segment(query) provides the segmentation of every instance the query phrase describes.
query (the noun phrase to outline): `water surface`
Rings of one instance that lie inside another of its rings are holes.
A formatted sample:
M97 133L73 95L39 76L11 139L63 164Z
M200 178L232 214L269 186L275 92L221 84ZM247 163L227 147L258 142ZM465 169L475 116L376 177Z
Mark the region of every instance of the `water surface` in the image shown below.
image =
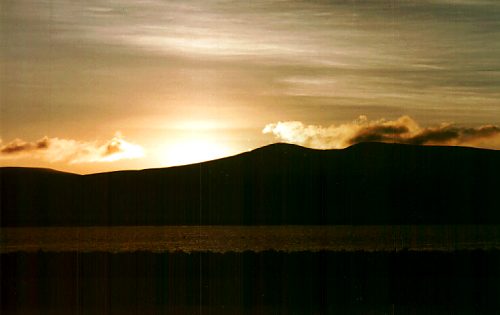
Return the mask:
M107 227L36 227L2 228L0 234L0 253L41 251L48 252L131 252L140 251L163 252L215 252L219 253L252 251L259 252L270 250L286 252L317 251L398 251L403 249L418 251L446 251L484 249L500 249L500 225L409 225L375 226L342 226L129 226Z

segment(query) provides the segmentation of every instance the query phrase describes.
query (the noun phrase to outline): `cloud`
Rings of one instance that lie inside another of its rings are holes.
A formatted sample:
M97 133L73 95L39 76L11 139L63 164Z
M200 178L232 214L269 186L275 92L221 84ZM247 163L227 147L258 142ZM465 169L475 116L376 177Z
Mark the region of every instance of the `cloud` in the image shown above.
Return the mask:
M371 121L365 116L360 116L357 120L344 124L325 127L317 125L306 125L299 121L291 121L272 123L265 126L262 132L266 134L272 134L279 140L318 149L344 148L350 145L362 142L383 142L425 145L458 145L500 149L500 127L492 125L485 125L477 127L462 127L447 123L432 127L421 127L415 120L408 116L403 116L395 120L387 120L383 119Z
M27 142L21 139L16 139L4 145L0 144L0 159L8 159L31 158L41 159L50 162L65 162L70 164L102 162L110 162L125 159L139 158L145 155L141 146L125 141L121 134L117 133L113 138L103 143L79 141L71 139L61 139L56 137L52 138L46 137L34 142Z
M49 138L45 137L33 143L26 142L20 139L16 139L6 145L1 147L0 152L3 156L3 154L9 155L7 154L15 154L30 151L43 150L48 148L49 142Z

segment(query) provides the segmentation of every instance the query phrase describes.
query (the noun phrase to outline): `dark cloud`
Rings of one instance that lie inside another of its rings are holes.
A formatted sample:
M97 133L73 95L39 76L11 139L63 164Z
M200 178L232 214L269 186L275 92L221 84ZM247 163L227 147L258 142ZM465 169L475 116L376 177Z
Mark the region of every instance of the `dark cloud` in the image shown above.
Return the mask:
M405 126L374 126L372 127L368 127L358 132L354 138L350 140L351 144L362 142L385 141L393 140L395 138L399 138L399 136L406 133L410 130Z
M20 139L16 139L9 143L1 147L0 152L2 155L19 154L26 152L30 152L40 150L44 150L48 148L50 144L50 140L46 137L45 137L35 142L26 142Z
M413 144L442 144L457 143L459 144L486 138L494 137L500 135L500 128L496 126L483 126L475 128L461 128L453 126L444 126L446 127L425 129L418 134L407 139L401 139L402 142Z

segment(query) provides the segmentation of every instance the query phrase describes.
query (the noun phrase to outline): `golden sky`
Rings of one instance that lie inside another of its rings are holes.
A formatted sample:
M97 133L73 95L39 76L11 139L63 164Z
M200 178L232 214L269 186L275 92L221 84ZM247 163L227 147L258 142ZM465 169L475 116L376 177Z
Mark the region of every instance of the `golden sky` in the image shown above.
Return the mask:
M400 1L396 0L348 1L132 1L6 0L0 2L0 165L47 167L81 173L178 165L230 155L277 141L285 141L318 148L341 148L360 141L389 141L422 144L466 145L500 149L500 21L500 1L458 0Z

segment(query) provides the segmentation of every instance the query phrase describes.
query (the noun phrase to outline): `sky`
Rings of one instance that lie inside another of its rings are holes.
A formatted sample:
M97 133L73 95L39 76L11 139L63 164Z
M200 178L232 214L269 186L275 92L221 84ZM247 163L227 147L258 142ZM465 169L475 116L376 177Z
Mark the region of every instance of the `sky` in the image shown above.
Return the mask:
M398 142L416 144L463 145L500 150L500 2L483 0L250 1L185 0L181 1L136 1L2 0L0 7L0 166L46 167L79 173L172 166L232 155L275 142L288 142L320 149L342 148L361 141Z

